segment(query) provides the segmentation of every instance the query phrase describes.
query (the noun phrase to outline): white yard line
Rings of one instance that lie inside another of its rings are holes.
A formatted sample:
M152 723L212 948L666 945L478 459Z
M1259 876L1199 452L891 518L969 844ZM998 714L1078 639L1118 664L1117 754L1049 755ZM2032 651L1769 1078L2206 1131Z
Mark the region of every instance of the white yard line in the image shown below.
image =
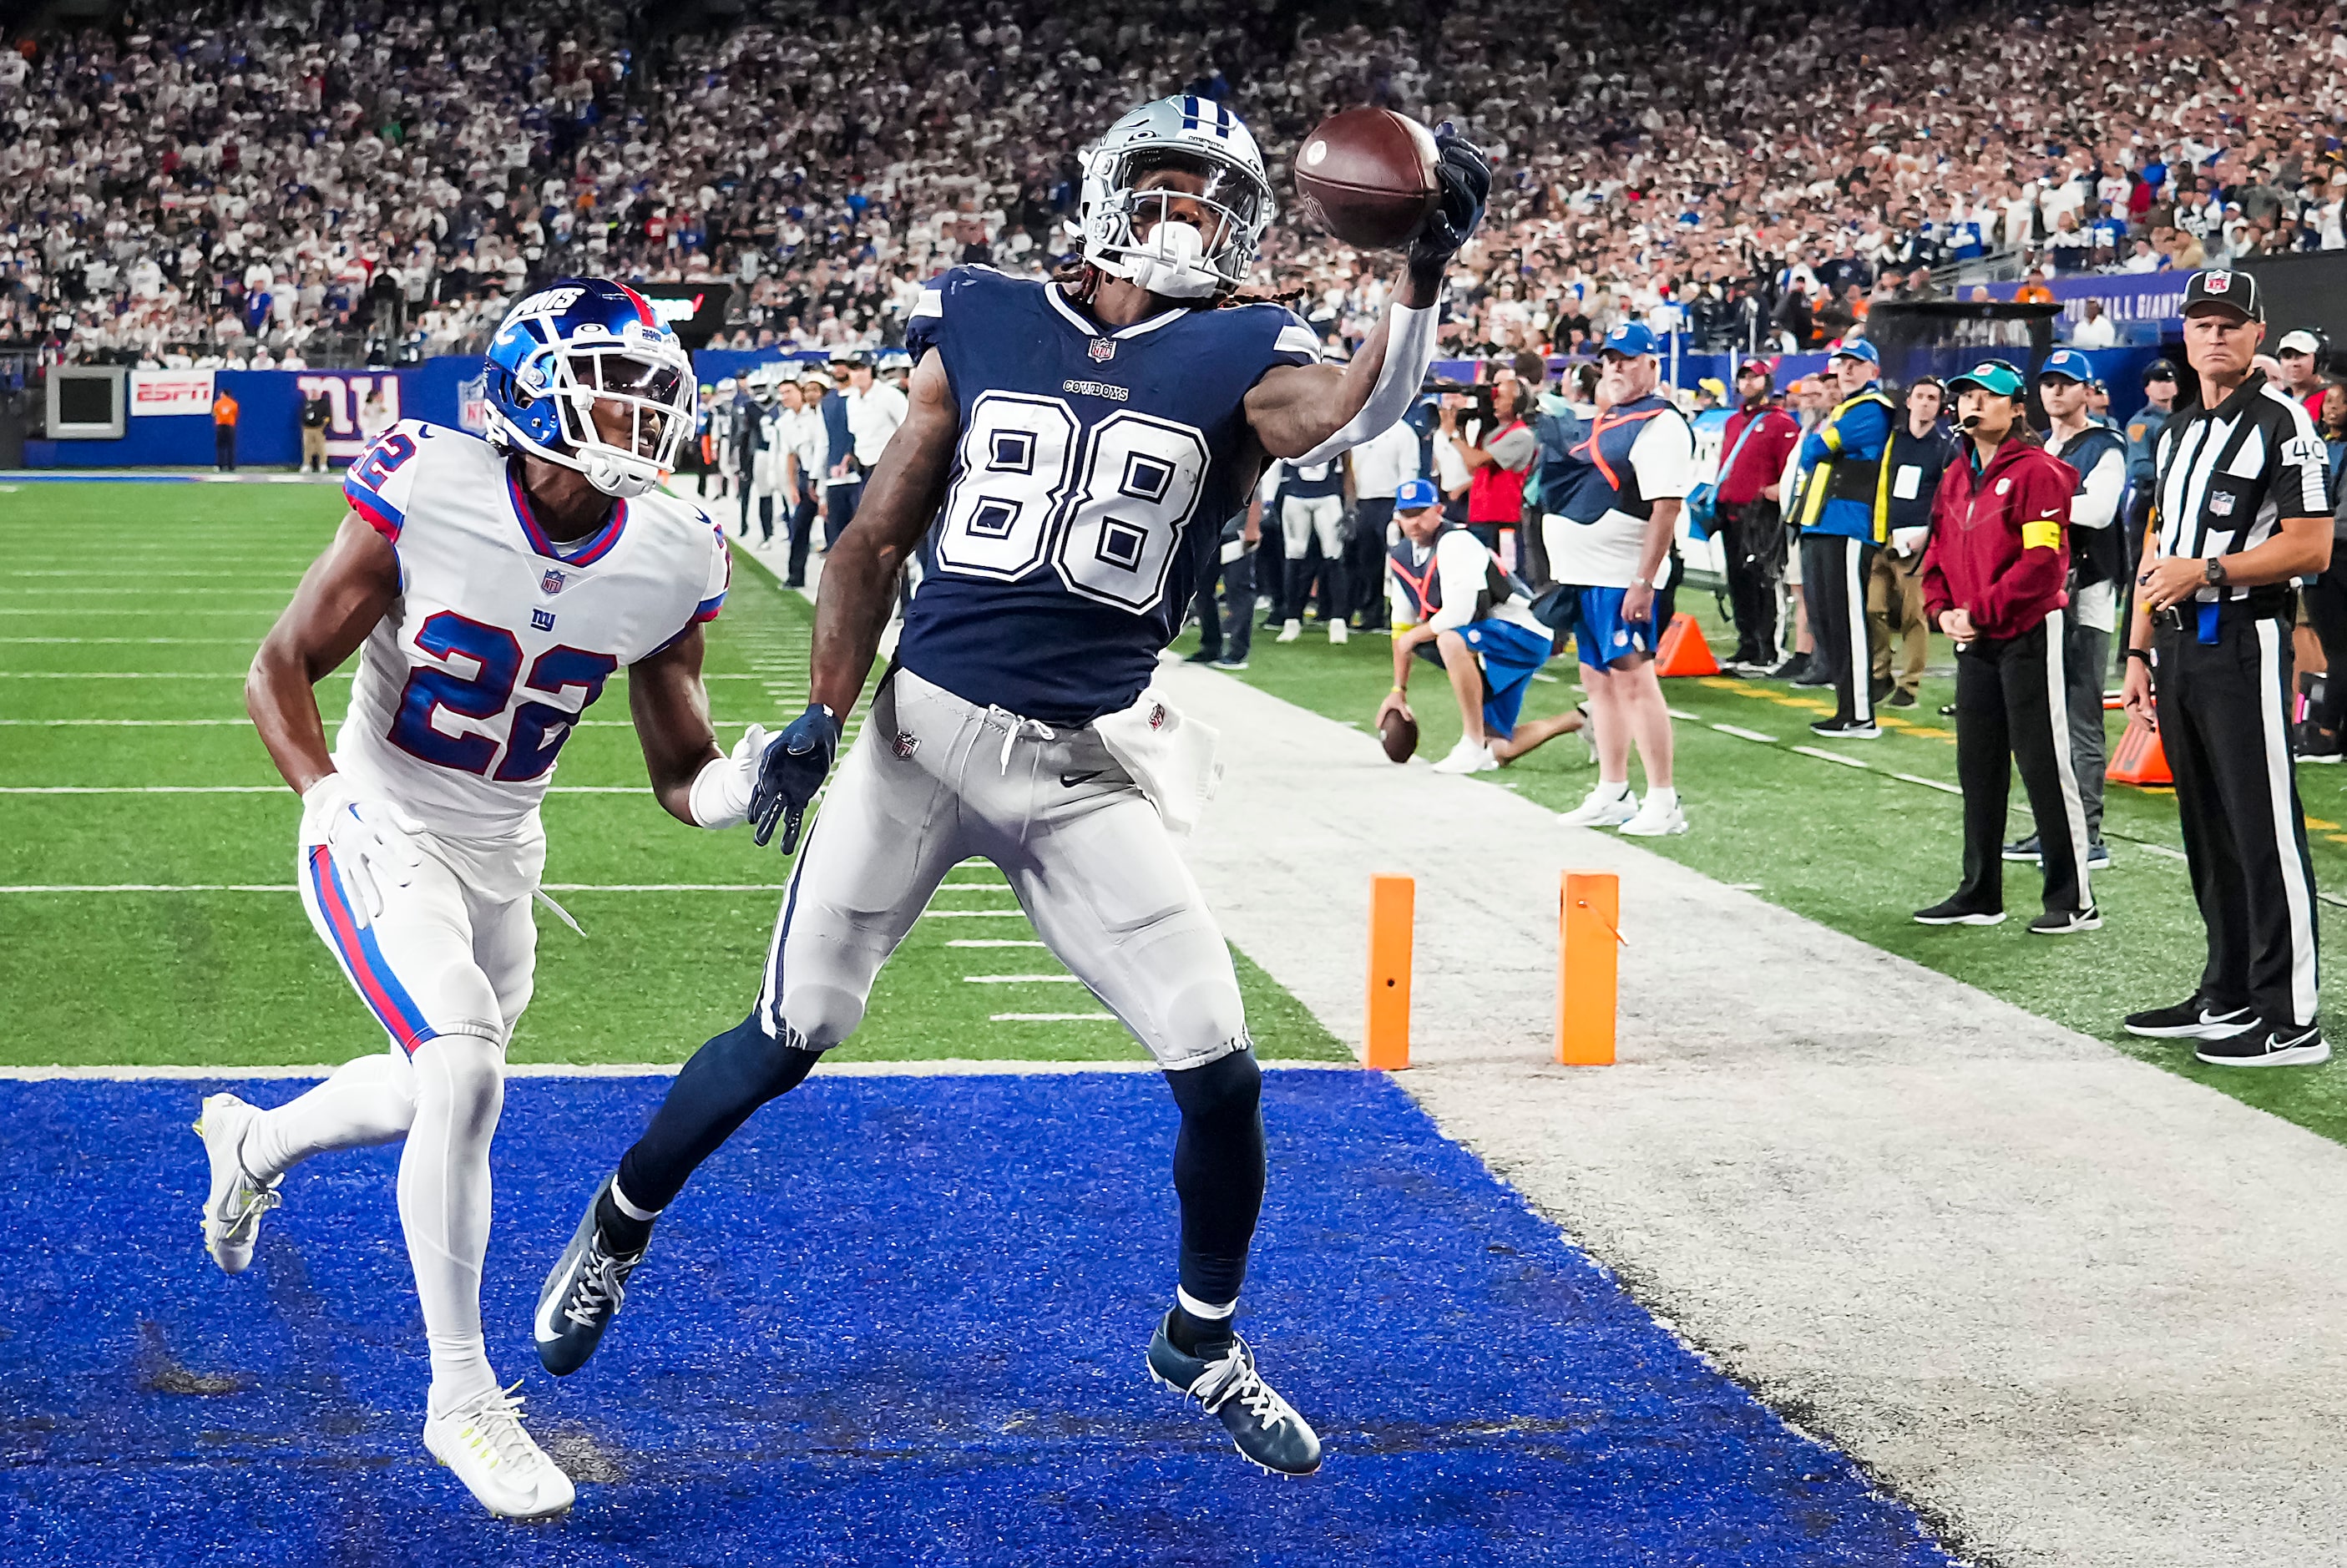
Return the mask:
M1870 764L1860 759L1809 746L1797 745L1790 748L1793 753L1857 769L1865 770L1870 768Z
M974 975L963 977L965 983L987 985L1015 984L1081 984L1080 978L1067 974L1010 974L1006 975Z
M1022 909L928 909L922 912L920 918L993 917L1010 918L1025 918Z
M1156 1073L1159 1070L1153 1061L1069 1061L1019 1059L930 1059L915 1061L837 1061L821 1066L818 1074L830 1077L1032 1076L1102 1073ZM0 1081L32 1082L60 1081L236 1081L323 1079L340 1064L314 1064L303 1066L95 1065L0 1068ZM506 1077L523 1079L600 1079L674 1077L682 1063L622 1063L591 1064L511 1063L505 1068ZM1267 1060L1260 1062L1263 1071L1359 1071L1351 1061ZM1096 1017L1113 1020L1113 1015L1000 1015L1000 1021L1092 1020Z
M1012 939L954 938L945 944L951 948L1044 948L1047 945L1040 939Z
M1777 737L1762 733L1723 723L1713 723L1709 727L1734 737L1756 743L1772 744L1777 743Z
M0 637L0 645L144 645L251 647L257 645L257 640L240 638L179 638L164 637L144 638L113 637Z
M1945 794L1962 795L1962 789L1954 784L1923 776L1902 773L1894 773L1889 775L1901 781L1916 784Z
M1106 1012L1087 1012L1083 1013L1000 1013L989 1015L989 1022L1034 1022L1117 1021L1113 1014Z
M171 785L100 786L57 785L39 786L0 786L0 794L25 795L199 794L261 794L290 793L282 784L246 785ZM647 784L617 786L550 786L549 794L630 794L647 792Z
M298 886L291 884L113 884L106 885L0 885L0 895L79 895L236 893L294 894ZM545 891L560 893L623 894L696 892L752 892L776 893L787 890L787 883L569 884L552 882L541 884Z

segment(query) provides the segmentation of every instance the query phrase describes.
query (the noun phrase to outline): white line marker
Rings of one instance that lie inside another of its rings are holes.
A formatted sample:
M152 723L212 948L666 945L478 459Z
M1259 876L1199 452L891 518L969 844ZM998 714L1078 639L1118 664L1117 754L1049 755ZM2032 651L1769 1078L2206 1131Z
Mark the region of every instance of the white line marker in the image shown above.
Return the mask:
M957 938L948 940L947 946L955 948L1042 948L1047 945L1040 939L1010 939Z
M203 884L183 885L118 884L110 885L0 885L0 895L78 895L228 893L293 894L298 888L292 884ZM580 893L784 892L788 884L698 883L599 885L548 883L541 885L548 892Z
M246 638L179 638L164 637L144 638L113 637L0 637L0 645L149 645L248 647L256 645L256 640Z
M158 794L262 794L292 793L283 784L262 785L220 785L200 786L162 785L128 786L0 786L0 794L21 795L96 795ZM646 792L647 785L609 786L550 786L548 793L558 794L631 794Z
M932 1059L907 1061L842 1061L825 1064L818 1071L827 1075L860 1077L985 1076L1158 1072L1152 1061L1067 1061L1024 1059ZM231 1081L324 1079L336 1070L336 1063L294 1066L93 1065L0 1068L0 1081ZM584 1079L675 1076L682 1064L630 1063L587 1064L512 1063L503 1069L507 1078ZM1261 1061L1263 1071L1358 1071L1358 1061ZM1005 1014L1000 1021L1026 1021L1030 1015ZM1094 1015L1030 1015L1038 1020L1047 1017L1091 1018Z
M989 1021L1053 1022L1074 1021L1116 1021L1114 1014L1105 1012L1086 1012L1082 1013L1001 1013L989 1015Z
M1666 712L1670 717L1682 721L1702 723L1701 715L1681 710L1666 708Z
M1734 883L1726 885L1729 889L1733 890L1758 893L1762 890L1764 885L1759 883Z
M2160 845L2146 843L2139 846L2150 853L2179 862L2188 861L2188 856L2183 851Z
M1797 745L1789 749L1798 753L1854 768L1864 770L1869 768L1869 764L1860 759L1809 746Z
M987 985L1006 984L1081 984L1079 978L1071 975L1026 974L984 975L964 977L965 983Z
M1024 912L1020 909L924 909L919 918L986 917L1024 918Z
M1891 776L1901 781L1916 784L1946 794L1961 795L1963 792L1959 786L1928 777L1902 773L1894 773Z
M1776 743L1778 738L1772 735L1730 724L1720 723L1715 723L1710 725L1715 730L1731 736L1760 743Z

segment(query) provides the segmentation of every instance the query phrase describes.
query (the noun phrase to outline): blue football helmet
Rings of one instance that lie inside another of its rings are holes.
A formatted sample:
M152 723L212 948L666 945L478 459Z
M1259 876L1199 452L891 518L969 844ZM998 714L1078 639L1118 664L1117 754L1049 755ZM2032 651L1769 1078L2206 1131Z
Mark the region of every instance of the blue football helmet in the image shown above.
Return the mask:
M689 354L648 301L620 283L601 278L567 278L525 296L508 313L488 349L484 391L488 439L509 451L517 449L581 473L598 490L620 498L643 495L671 473L697 421L698 389ZM595 417L596 405L625 421L623 432L607 433Z

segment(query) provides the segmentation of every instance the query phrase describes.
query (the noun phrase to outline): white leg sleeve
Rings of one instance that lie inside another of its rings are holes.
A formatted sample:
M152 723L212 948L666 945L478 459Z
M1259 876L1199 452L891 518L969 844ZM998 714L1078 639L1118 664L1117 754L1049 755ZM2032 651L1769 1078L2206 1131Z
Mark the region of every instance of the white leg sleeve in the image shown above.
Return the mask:
M1307 502L1295 497L1284 497L1280 505L1280 523L1283 544L1283 558L1288 560L1300 560L1305 555L1313 527Z
M323 1082L292 1101L261 1113L248 1128L241 1156L247 1173L263 1183L314 1154L334 1150L378 1145L405 1137L415 1114L415 1072L405 1055L393 1050L346 1062Z
M1417 396L1436 349L1440 312L1439 304L1417 309L1396 303L1389 306L1387 347L1378 377L1361 410L1344 426L1311 450L1293 459L1297 466L1322 463L1379 435L1399 421Z
M449 1034L425 1042L414 1054L417 1107L400 1167L396 1194L427 1335L433 1377L429 1409L441 1415L497 1386L485 1353L479 1299L491 1212L490 1144L501 1112L504 1056L501 1046L476 1036Z

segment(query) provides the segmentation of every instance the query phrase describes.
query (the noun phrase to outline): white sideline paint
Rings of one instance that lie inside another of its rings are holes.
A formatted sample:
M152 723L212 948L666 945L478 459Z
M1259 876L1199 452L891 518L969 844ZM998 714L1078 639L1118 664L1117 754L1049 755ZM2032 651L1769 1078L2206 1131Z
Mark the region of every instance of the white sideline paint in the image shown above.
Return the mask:
M916 1061L845 1061L827 1062L818 1069L819 1077L1036 1076L1099 1073L1155 1073L1161 1070L1150 1060L1079 1061L1017 1059L930 1059ZM300 1066L50 1066L0 1068L0 1081L33 1082L60 1081L163 1081L226 1082L285 1080L320 1080L330 1076L341 1063ZM586 1064L508 1063L504 1073L509 1079L601 1079L674 1077L682 1062ZM1275 1059L1258 1061L1264 1071L1359 1071L1354 1062ZM1113 1020L1112 1014L1071 1015L1000 1015L999 1021Z
M1082 984L1077 977L1068 974L1009 974L1005 975L979 975L964 977L965 983L987 985L1013 984Z
M1413 1064L1394 1081L1712 1361L1947 1526L1967 1558L2026 1568L2247 1568L2340 1563L2347 1472L2330 1459L2347 1423L2347 1319L2329 1308L2347 1271L2347 1235L2321 1194L2347 1186L2347 1148L1609 835L1559 826L1546 809L1482 782L1390 766L1370 739L1240 683L1179 666L1160 671L1177 705L1220 732L1233 768L1185 855L1230 938L1344 1040L1359 1040L1368 871L1417 877ZM1572 865L1622 876L1621 1064L1596 1070L1553 1063L1558 873Z
M1113 1014L1106 1012L1088 1012L1084 1013L999 1013L989 1015L989 1022L1038 1022L1117 1021Z
M0 786L0 794L26 795L200 794L262 794L292 793L283 784L244 785L159 785L117 786L80 785ZM576 786L552 785L547 793L558 794L630 794L649 793L649 785Z
M0 885L0 895L76 895L241 893L294 894L299 888L292 884L208 884L177 885L120 884L113 885ZM596 885L548 882L540 885L547 892L582 893L766 892L776 893L787 890L787 884L682 883Z
M1815 747L1801 745L1795 745L1789 749L1796 753L1861 770L1868 769L1870 765L1862 760Z
M1714 723L1709 726L1715 730L1737 738L1760 743L1775 744L1778 740L1776 736L1723 723Z

